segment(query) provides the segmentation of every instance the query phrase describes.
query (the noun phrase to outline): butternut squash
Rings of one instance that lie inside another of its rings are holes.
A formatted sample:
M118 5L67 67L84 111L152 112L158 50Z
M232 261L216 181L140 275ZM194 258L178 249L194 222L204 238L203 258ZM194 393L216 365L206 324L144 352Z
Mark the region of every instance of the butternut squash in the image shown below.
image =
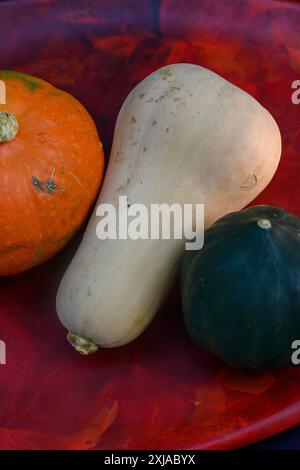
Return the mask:
M99 204L110 203L117 206L119 195L127 195L130 203L142 203L148 206L152 203L203 203L205 208L205 228L228 212L240 210L258 195L272 179L278 165L281 153L281 137L277 124L269 112L247 93L205 68L190 64L175 64L164 67L153 73L134 88L125 101L118 116L109 164L99 199L80 246L60 285L57 297L57 310L60 320L71 333L67 338L82 355L95 352L98 346L107 348L124 345L139 336L151 321L166 296L176 274L184 251L184 240L110 240L99 240L96 235L98 219L96 210Z

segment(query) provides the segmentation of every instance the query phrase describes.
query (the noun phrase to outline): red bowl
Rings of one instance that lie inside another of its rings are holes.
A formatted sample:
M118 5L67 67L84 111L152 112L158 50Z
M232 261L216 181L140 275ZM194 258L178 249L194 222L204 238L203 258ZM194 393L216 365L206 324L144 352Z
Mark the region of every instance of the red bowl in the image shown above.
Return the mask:
M7 345L7 365L0 365L0 448L5 449L91 449L233 448L264 438L300 422L300 371L294 367L274 373L258 374L231 369L214 357L194 346L184 332L178 288L174 289L153 323L141 337L128 346L113 350L103 350L91 357L79 357L65 340L65 331L58 321L55 310L55 293L64 270L79 241L79 236L67 249L51 261L24 274L1 280L0 293L1 338ZM87 0L83 1L24 0L0 2L0 69L15 69L41 77L74 94L92 114L102 135L108 157L116 116L123 100L136 83L158 67L175 62L193 62L209 68L251 93L274 115L282 131L283 155L278 172L270 185L255 202L277 205L299 215L300 153L299 106L292 103L292 82L300 77L300 5L295 2L263 0L202 1L192 0Z

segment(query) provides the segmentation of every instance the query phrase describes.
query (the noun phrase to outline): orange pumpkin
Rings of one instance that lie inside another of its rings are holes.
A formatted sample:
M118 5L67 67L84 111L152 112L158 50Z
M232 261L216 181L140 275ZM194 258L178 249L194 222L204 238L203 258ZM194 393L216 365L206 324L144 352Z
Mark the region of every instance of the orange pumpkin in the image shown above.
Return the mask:
M26 270L47 260L60 250L67 243L86 217L97 195L103 177L104 163L103 149L94 122L85 109L76 99L69 94L40 79L17 72L7 71L0 71L0 78L6 85L6 104L0 104L0 276L12 274Z

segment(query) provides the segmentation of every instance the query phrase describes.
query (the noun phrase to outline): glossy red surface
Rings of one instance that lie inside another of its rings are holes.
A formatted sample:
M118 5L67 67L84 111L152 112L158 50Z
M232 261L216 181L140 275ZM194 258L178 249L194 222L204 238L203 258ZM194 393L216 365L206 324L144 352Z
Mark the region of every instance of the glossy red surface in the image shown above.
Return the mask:
M64 329L58 322L55 311L55 294L60 278L78 242L79 237L67 249L50 262L25 274L0 280L0 338L7 344L7 365L0 365L0 448L5 449L50 449L219 448L232 448L261 439L300 422L300 370L292 368L273 373L260 375L231 369L212 356L196 348L188 339L183 328L178 287L174 289L150 328L134 343L116 350L104 350L95 356L84 358L76 354L66 342ZM300 5L296 2L259 0L204 1L192 0L127 0L43 1L29 0L25 1L1 1L0 6L0 68L12 68L39 76L69 91L81 100L94 117L103 138L108 156L116 116L122 102L134 85L152 71L165 64L184 61L197 63L208 67L251 93L274 114L282 131L283 141L283 158L273 182L255 202L278 205L299 215L300 159L300 133L299 126L300 106L291 104L292 81L300 78Z

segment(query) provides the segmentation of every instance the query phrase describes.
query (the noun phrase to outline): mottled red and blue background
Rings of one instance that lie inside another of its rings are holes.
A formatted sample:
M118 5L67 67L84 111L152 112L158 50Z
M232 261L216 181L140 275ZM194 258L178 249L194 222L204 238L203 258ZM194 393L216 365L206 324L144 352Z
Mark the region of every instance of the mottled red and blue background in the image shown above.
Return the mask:
M247 444L274 434L300 422L300 370L293 368L262 375L233 370L191 344L184 332L178 291L175 287L153 324L137 341L118 350L104 350L92 357L84 358L77 355L66 342L64 330L57 320L55 309L55 294L60 278L79 240L80 235L66 250L50 262L25 274L0 280L0 338L7 343L7 366L0 366L0 449L57 449L212 448L230 448ZM255 202L278 205L300 216L299 196L300 186L300 107L291 103L292 81L300 78L300 5L297 1L245 0L63 0L5 0L0 3L0 69L15 69L39 76L70 92L83 102L94 118L103 138L108 158L116 116L123 100L134 85L159 66L175 62L192 62L208 67L254 95L277 119L283 135L283 158L273 182ZM274 445L281 447L285 445L276 440Z

